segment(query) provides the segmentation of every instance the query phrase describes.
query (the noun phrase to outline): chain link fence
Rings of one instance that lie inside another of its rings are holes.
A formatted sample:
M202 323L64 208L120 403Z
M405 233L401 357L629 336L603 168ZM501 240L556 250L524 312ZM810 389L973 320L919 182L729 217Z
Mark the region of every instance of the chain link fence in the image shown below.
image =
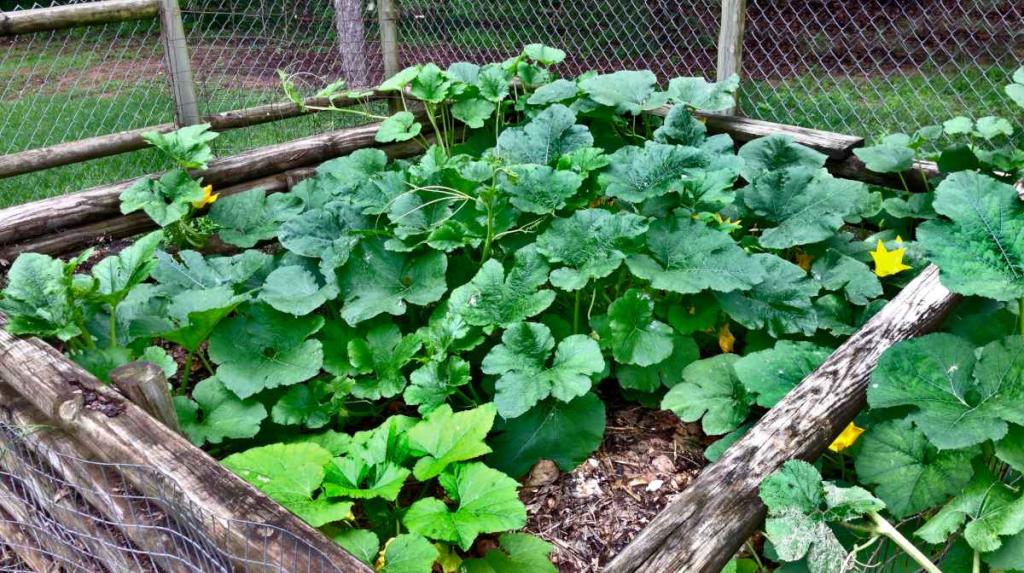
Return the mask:
M1009 0L748 0L741 111L752 117L873 137L890 130L915 128L961 113L978 117L1003 111L1002 85L1024 58L1024 2ZM561 71L568 76L586 70L649 68L664 79L685 74L714 77L721 4L711 0L397 0L401 63L502 60L532 41L563 47L571 56ZM0 39L0 155L171 121L174 107L168 86L157 19ZM384 77L375 0L180 0L201 115L281 100L276 70L284 69L311 88L344 76L353 88L373 85ZM0 181L0 206L66 192L158 170L158 159L148 152L136 152ZM351 125L351 115L318 114L226 133L217 142L219 153L226 154ZM0 0L0 11L37 7L22 0ZM56 0L60 5L90 0Z

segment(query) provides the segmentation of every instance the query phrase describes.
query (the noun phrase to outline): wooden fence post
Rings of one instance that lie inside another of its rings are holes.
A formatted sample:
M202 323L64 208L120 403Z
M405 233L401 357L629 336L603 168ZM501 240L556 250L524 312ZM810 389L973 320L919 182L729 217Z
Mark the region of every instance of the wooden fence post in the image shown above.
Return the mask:
M160 17L162 36L165 49L166 64L175 106L175 115L179 126L198 124L200 119L186 40L178 0L160 0Z
M166 376L159 366L148 362L136 361L118 367L111 371L109 377L112 385L116 388L126 397L169 428L182 434Z
M721 24L718 44L717 65L717 81L723 81L734 74L742 76L742 65L743 47L746 17L746 0L722 0ZM738 93L736 105L726 112L733 115L739 110Z
M398 73L401 68L399 41L398 37L396 0L378 0L378 12L384 80ZM400 104L393 96L389 101L389 112L394 113L401 110Z

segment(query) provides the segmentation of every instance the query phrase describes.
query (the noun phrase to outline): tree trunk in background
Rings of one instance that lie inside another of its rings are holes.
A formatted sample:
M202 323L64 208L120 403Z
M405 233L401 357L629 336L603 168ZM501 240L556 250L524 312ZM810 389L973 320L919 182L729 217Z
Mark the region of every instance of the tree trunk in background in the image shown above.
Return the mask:
M348 87L367 87L369 83L368 62L366 50L365 31L362 15L362 0L334 0L338 49L341 55L342 77L346 80Z

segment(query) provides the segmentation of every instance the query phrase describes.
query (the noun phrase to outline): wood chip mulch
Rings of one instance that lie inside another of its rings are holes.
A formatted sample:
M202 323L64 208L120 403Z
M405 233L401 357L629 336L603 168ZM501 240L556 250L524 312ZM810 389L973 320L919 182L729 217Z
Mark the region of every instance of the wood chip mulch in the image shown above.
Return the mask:
M561 473L555 464L545 460L538 463L524 481L521 497L527 507L529 518L526 530L542 537L554 545L552 558L559 571L566 573L597 572L619 552L669 503L686 487L707 463L703 455L704 444L711 441L701 433L699 425L682 423L673 413L624 404L610 405L604 442L598 451L569 474Z

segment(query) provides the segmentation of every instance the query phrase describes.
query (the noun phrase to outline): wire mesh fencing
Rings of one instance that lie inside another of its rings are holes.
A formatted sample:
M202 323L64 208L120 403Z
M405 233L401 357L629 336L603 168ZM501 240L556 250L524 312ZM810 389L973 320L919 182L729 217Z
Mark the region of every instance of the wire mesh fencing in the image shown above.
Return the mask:
M65 452L73 440L52 427L23 427L0 413L0 572L32 572L145 573L149 572L228 573L240 570L264 573L338 573L338 569L311 545L286 531L259 524L208 515L188 502L179 487L153 468L139 465L98 463ZM228 545L208 531L230 531L254 540L276 538L278 546L287 547L286 555L271 558L269 551L235 554L224 549Z
M1024 3L1015 0L748 0L740 112L752 117L873 137L888 131L934 123L956 114L984 116L1004 110L1003 84L1024 58ZM401 64L499 61L517 52L525 43L541 42L563 48L571 55L561 70L567 76L587 70L650 69L664 80L681 75L715 76L721 0L396 0ZM157 19L0 39L0 155L171 121L174 107L167 80ZM201 116L282 100L276 70L285 70L309 90L343 77L353 88L377 84L384 76L376 0L179 0ZM149 152L136 152L0 181L0 207L159 170L157 158ZM352 115L316 114L227 133L216 141L217 153L227 154L352 125ZM28 0L0 0L0 11L37 7ZM47 0L62 5L96 0Z

